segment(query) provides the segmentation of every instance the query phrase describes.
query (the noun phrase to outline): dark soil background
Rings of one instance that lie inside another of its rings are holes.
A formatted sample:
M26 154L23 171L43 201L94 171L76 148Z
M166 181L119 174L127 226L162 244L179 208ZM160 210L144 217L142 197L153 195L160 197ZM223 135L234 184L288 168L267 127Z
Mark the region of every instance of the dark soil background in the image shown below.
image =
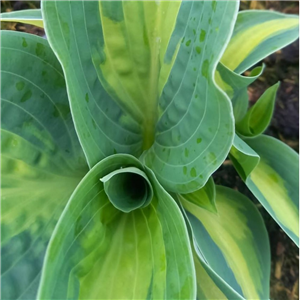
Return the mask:
M263 60L266 66L265 70L262 76L251 85L248 90L249 96L249 104L253 105L267 88L279 81L281 84L277 95L275 111L271 124L266 133L279 139L287 144L299 153L299 39L297 41ZM299 299L299 254L297 247L273 220L258 202L247 188L236 172L229 160L226 160L219 170L213 175L216 183L238 190L249 197L258 207L264 219L269 233L272 255L271 288L271 300L295 300ZM240 9L266 9L278 11L290 14L299 14L299 1L241 1ZM40 7L40 1L1 1L1 12ZM1 23L1 29L24 31L39 35L44 37L44 30L36 27L19 23Z

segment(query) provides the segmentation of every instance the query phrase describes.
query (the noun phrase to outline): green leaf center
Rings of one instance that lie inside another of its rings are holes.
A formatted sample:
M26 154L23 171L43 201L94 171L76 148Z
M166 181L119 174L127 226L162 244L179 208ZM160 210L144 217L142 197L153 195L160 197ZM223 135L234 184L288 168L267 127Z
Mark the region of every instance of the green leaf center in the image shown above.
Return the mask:
M118 209L122 211L127 213L138 208L141 208L146 206L150 203L153 196L153 192L152 187L145 173L139 169L134 167L129 167L125 168L122 168L112 172L100 179L104 184L104 189L111 203Z

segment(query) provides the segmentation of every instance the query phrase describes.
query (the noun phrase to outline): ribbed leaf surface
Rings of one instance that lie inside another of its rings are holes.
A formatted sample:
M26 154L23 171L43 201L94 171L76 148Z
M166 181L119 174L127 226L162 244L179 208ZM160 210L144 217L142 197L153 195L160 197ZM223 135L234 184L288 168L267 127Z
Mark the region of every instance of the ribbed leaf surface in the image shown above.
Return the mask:
M35 299L45 251L55 225L70 195L86 171L87 167L74 128L70 112L62 69L45 39L24 33L4 31L1 34L1 145L1 239L2 287L1 291L2 299Z

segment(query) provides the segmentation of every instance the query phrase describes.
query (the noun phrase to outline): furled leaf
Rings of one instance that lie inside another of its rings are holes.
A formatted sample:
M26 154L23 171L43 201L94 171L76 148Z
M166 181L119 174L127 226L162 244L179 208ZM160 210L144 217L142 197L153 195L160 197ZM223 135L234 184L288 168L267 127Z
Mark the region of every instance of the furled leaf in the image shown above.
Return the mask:
M246 115L249 103L249 97L247 91L247 87L257 79L263 72L264 66L255 68L252 70L249 76L242 76L232 71L225 66L221 63L219 63L216 70L215 77L216 82L221 89L228 95L231 100L233 108L234 117L236 123L240 121Z
M34 299L37 291L45 251L55 225L70 195L87 170L87 166L74 129L70 112L63 73L59 63L45 39L33 35L10 31L2 31L1 36L1 164L1 190L2 194L1 213L1 227L2 299Z
M153 192L151 184L148 179L146 174L138 168L134 167L129 167L125 168L119 169L111 173L100 179L103 183L105 191L111 203L118 209L124 212L129 212L135 209L147 206L151 201L153 197Z
M265 57L291 43L299 37L299 16L284 14L272 11L256 10L239 12L231 40L221 60L222 63L230 69L240 74L263 59Z
M28 10L24 10L9 12L1 13L0 16L1 22L19 22L32 25L43 28L44 26L41 11L40 9L26 9Z
M299 157L297 153L289 147L280 141L271 137L263 135L252 139L247 139L246 142L260 157L259 163L246 179L245 183L251 191L275 220L298 246L299 244ZM244 164L237 158L238 165ZM235 161L233 161L235 166Z
M267 233L262 218L252 202L241 194L235 191L221 186L216 186L216 200L217 214L208 211L185 199L183 194L180 200L187 213L191 225L193 230L194 238L200 251L210 268L240 295L247 299L268 299L269 295L270 257L270 252Z
M240 134L244 136L250 137L254 137L264 132L267 128L272 118L276 98L276 94L279 87L279 82L267 89L254 105L250 108L245 116L241 121L236 123L236 131Z
M117 154L103 160L92 168L76 189L63 213L52 239L47 252L38 299L195 299L196 287L193 261L187 231L182 214L172 197L163 190L149 169L144 169L139 161L132 156L121 154ZM121 168L136 167L146 174L153 189L153 198L149 206L124 213L118 210L111 204L105 192L103 184L99 179Z
M221 55L228 42L238 9L238 3L234 1L196 1L192 2L186 1L181 4L173 34L164 61L173 65L159 100L159 106L160 114L156 129L155 141L144 157L144 161L154 172L157 178L168 191L183 193L189 193L197 190L205 184L210 176L220 165L226 157L231 146L234 133L232 110L229 99L216 85L214 79L214 71Z
M229 157L233 162L235 167L239 174L241 178L245 181L249 175L257 165L259 162L260 158L258 154L245 142L237 135L235 135L233 145L230 151Z

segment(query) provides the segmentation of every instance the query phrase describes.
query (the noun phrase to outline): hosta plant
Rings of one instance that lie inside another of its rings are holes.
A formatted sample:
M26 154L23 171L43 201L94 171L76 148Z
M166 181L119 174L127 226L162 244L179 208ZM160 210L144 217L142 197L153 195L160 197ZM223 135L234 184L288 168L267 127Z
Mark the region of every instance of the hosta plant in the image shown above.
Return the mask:
M269 299L270 253L268 236L261 216L253 203L237 191L215 185L212 176L228 156L250 190L293 241L298 245L298 155L280 141L263 134L271 120L278 84L267 89L254 106L248 109L247 87L263 73L264 65L257 65L262 59L298 38L298 17L270 11L239 11L239 1L42 1L42 10L31 10L2 14L2 21L20 21L45 28L46 39L22 32L1 31L2 173L2 299ZM245 70L251 70L250 76L243 76Z

